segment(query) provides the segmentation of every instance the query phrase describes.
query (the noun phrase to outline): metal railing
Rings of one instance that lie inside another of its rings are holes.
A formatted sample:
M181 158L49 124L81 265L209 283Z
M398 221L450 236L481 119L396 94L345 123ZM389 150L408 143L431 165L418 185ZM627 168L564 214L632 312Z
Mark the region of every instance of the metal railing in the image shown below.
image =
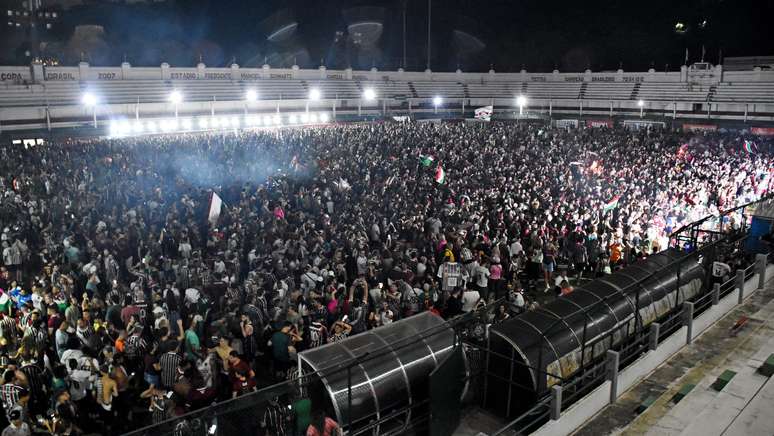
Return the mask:
M679 273L681 264L697 256L707 256L703 264L710 265L721 254L728 255L734 253L739 254L746 238L747 222L744 218L738 229L711 231L701 228L702 224L715 217L707 217L682 228L670 235L670 241L689 242L689 254L665 266L658 271L622 289L621 294L649 280L656 274L676 268L678 276L676 287L680 286ZM605 381L608 361L601 356L592 357L590 362L585 362L585 352L582 352L581 367L569 380L563 380L557 375L550 375L560 380L557 385L561 387L561 410L563 410ZM637 301L635 315L635 330L630 340L622 344L614 344L611 337L618 327L614 328L604 336L595 340L591 343L585 343L585 325L583 348L591 347L599 341L611 340L612 349L618 352L620 357L618 368L623 368L635 361L650 348L651 325L643 328L639 313L639 289L636 289ZM550 418L552 409L550 394L546 392L539 396L536 404L521 414L495 433L497 435L512 431L519 433L529 433ZM685 325L685 315L682 309L683 304L676 296L674 308L659 320L658 343L672 335ZM693 304L694 316L704 312L715 303L714 290L705 285L700 293L687 300ZM717 298L721 299L738 288L737 276L732 275L730 279L720 284ZM756 201L722 212L718 221L722 226L722 217L747 208L757 203L774 198L774 195L769 195ZM742 269L745 281L754 276L757 263L753 262ZM774 252L770 252L767 257L769 262L774 263ZM586 308L584 315L588 316ZM551 326L546 332L551 332Z

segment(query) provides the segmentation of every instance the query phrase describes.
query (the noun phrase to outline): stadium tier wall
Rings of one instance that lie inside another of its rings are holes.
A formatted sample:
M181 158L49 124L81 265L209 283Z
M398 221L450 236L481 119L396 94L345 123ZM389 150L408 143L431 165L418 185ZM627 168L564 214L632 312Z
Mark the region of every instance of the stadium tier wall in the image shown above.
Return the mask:
M0 67L0 126L1 130L89 125L95 112L100 124L119 118L143 118L168 117L176 111L182 116L220 115L293 111L325 111L334 115L399 115L417 112L438 112L462 115L477 106L494 105L496 112L517 112L515 96L527 96L526 113L536 115L584 117L603 116L643 116L660 118L721 119L774 122L774 70L724 71L722 67L699 63L673 72L625 72L621 70L611 72L553 73L496 73L433 72L328 70L324 67L313 69L240 68L237 64L227 68L209 68L202 64L192 68L179 68L163 64L159 67L133 67L126 62L119 67L95 67L83 62L76 67L34 65ZM93 93L99 100L95 108L87 108L80 102L85 92ZM167 98L173 90L181 91L184 101L175 108ZM360 98L366 88L373 88L377 97L373 102ZM257 102L245 102L245 92L253 88L259 95ZM309 90L320 89L321 99L308 101ZM440 108L434 107L432 99L437 96L444 98Z

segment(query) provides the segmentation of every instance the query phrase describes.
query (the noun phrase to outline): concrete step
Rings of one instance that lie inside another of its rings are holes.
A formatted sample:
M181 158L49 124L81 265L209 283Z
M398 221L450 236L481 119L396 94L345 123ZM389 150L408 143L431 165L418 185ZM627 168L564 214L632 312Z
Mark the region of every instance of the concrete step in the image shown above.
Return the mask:
M700 413L693 415L691 421L680 434L687 436L706 436L721 435L726 428L737 418L747 405L769 379L756 373L756 368L748 365L732 369L737 373Z
M725 430L721 434L724 436L767 436L774 435L774 417L771 416L774 403L774 378L769 378L757 394Z
M739 350L720 365L703 375L700 381L696 382L696 386L644 433L650 436L675 436L683 434L696 434L702 436L718 434L734 420L740 409L735 409L721 417L717 410L735 404L744 407L744 402L738 401L738 397L747 398L755 395L756 387L766 382L766 378L756 372L774 348L774 335L768 333L770 326L762 326L761 337L767 339L760 341L751 340L748 345L748 350ZM738 372L719 393L711 387L718 378L727 368ZM735 364L729 363L739 354L750 356ZM737 401L729 401L730 398Z

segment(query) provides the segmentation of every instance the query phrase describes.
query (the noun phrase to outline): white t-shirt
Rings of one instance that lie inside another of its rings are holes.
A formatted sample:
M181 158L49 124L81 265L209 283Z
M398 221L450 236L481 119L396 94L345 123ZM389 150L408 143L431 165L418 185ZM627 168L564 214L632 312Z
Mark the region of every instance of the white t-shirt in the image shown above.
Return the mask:
M488 287L488 279L491 274L488 268L479 265L476 270L476 285L480 287Z
M78 401L86 397L88 389L91 389L91 373L85 370L77 369L70 372L69 375L70 380L69 387L70 395L73 401Z
M509 246L510 255L513 256L517 255L523 252L523 248L521 244L518 240L516 240Z
M480 293L476 290L467 290L463 293L462 306L462 310L465 312L469 312L473 310L480 299Z

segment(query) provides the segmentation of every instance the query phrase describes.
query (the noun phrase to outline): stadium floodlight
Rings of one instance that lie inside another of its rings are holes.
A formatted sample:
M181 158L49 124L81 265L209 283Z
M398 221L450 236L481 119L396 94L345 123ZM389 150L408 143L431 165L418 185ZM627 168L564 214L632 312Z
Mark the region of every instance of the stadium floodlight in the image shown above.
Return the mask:
M83 95L81 100L82 104L88 108L92 109L93 119L93 125L96 130L97 126L97 119L96 110L98 101L97 96L90 92L83 93Z
M644 100L639 100L638 103L637 103L640 108L640 118L643 118L644 116L644 108L645 104Z
M327 123L329 120L329 115L326 113L321 113L320 116L320 121L323 123Z
M144 129L144 127L142 123L138 120L136 121L135 121L132 128L134 133L137 134L142 133Z
M443 101L442 97L438 96L434 96L432 101L433 103L434 109L434 113L437 113L438 109L438 107L442 105Z
M173 119L175 120L170 120L169 125L170 123L170 130L174 132L179 130L179 123L177 119Z
M276 125L281 125L282 123L282 122L281 118L279 114L275 114L273 118L273 123Z
M363 92L363 98L367 101L372 101L376 99L376 93L374 89L372 88L366 88Z
M203 130L209 129L208 128L208 123L209 125L207 118L203 117L200 117L198 120L198 127Z
M249 102L254 102L257 100L258 96L257 91L253 89L248 89L245 95L245 99Z
M228 129L230 124L229 118L223 117L220 120L220 127L223 129Z
M92 107L97 105L97 98L93 93L87 92L85 93L84 93L81 100L83 105L88 107Z
M175 90L170 93L169 97L169 101L174 104L177 105L183 102L183 98L182 94L179 90Z
M235 129L240 127L240 121L238 117L232 117L230 120L230 124L232 128L236 128Z
M267 115L266 114L263 118L263 124L266 126L270 126L272 122L272 120L271 116Z
M516 99L516 104L518 105L519 109L519 116L523 115L523 110L524 108L527 104L527 99L524 95L519 95Z
M643 100L639 100L638 102L638 106L641 107L645 106L644 105L644 101Z
M320 90L317 88L311 88L309 92L308 99L314 101L316 101L320 100L322 95Z
M183 96L181 92L177 90L173 90L170 94L169 96L169 100L174 106L175 114L175 118L179 117L178 116L178 108L179 104L183 102Z
M186 131L190 131L192 128L192 123L190 119L183 119L181 123L182 125L182 129Z
M316 113L311 113L309 117L310 118L310 122L313 123L313 124L318 122L318 117Z
M155 133L157 130L157 126L155 122L153 121L149 121L146 126L147 131L151 133Z
M301 121L304 125L305 124L309 122L309 114L307 113L302 113L300 116Z
M294 114L290 114L288 118L288 123L292 124L296 124L298 121L297 116Z
M220 120L218 118L214 117L212 117L210 124L213 129L215 129L219 128L220 124Z

